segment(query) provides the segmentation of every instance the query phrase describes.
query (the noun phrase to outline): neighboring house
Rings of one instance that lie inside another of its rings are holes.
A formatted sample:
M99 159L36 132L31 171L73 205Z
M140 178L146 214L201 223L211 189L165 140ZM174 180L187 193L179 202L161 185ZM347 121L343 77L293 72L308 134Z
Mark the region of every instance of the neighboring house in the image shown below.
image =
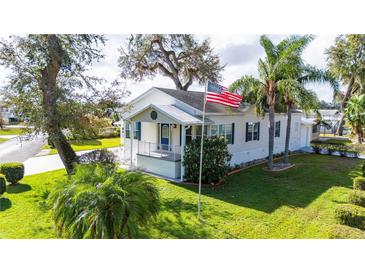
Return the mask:
M4 123L7 124L14 122L17 122L18 120L13 111L11 108L4 107L4 106L0 104L0 118L3 119Z
M317 111L320 113L322 121L323 121L327 124L325 125L323 124L319 125L318 129L320 133L327 134L334 134L337 130L341 117L341 113L339 110L335 109L321 109ZM316 116L313 112L309 115L312 119Z
M184 172L182 161L185 145L192 140L201 136L204 93L161 88L152 88L130 102L132 109L124 115L121 132L123 145L121 157L126 163L130 163L134 166L149 172L176 179L183 180ZM209 136L224 136L228 143L228 147L232 157L230 164L233 165L264 158L268 156L268 114L263 117L258 117L255 112L254 106L243 103L239 109L231 109L215 103L207 103L206 108L205 133ZM290 148L293 151L308 146L313 138L312 134L313 120L303 119L302 112L294 111L292 118L292 124ZM279 153L284 151L287 118L285 114L276 113L275 142L274 153Z

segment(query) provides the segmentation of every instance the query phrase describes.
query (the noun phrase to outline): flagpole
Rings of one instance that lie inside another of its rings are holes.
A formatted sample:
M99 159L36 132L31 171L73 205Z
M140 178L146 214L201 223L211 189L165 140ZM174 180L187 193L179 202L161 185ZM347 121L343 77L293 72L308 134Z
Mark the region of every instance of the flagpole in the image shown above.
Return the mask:
M201 198L201 189L202 181L201 183L202 177L202 166L203 154L204 136L205 115L206 100L207 88L208 81L207 80L205 84L204 99L203 106L202 125L201 143L200 150L200 160L199 177L198 204L198 213L197 211L198 221L200 218Z

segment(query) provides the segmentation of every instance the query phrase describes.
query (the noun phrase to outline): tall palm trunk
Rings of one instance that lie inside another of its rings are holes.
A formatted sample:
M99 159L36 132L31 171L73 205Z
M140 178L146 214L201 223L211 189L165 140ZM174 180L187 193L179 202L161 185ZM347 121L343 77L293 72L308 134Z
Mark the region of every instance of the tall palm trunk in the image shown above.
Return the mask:
M287 164L289 163L289 149L290 141L291 125L292 111L292 107L290 103L288 103L287 108L287 119L286 136L285 142L284 159L284 163Z
M361 144L362 144L363 134L363 130L361 126L357 126L356 130L358 137L358 143Z
M344 135L343 134L343 129L345 121L344 119L345 119L344 109L346 108L348 100L350 99L352 93L353 87L355 80L354 76L351 76L346 93L342 101L341 106L341 117L338 126L336 134L340 136Z
M273 158L274 140L275 114L275 109L274 104L271 104L269 107L269 148L268 165L268 169L271 170L273 169Z

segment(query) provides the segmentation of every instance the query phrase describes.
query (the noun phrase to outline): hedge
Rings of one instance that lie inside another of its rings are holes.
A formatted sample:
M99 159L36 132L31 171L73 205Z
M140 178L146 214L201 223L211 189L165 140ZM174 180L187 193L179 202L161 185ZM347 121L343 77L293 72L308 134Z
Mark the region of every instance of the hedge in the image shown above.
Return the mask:
M2 164L0 166L0 173L4 174L6 178L7 181L13 184L15 184L21 180L24 176L24 166L22 163L14 162L10 162L12 163L8 163Z
M364 208L360 206L349 204L341 204L336 206L335 211L335 215L340 224L347 225L353 227L355 227L361 229L365 229L365 208Z
M6 180L5 175L1 174L0 175L0 195L4 194L6 191Z
M331 155L335 152L339 152L341 156L346 156L351 153L352 154L356 156L354 157L358 157L359 153L363 151L363 149L355 146L351 144L351 145L340 144L322 143L318 143L312 142L311 145L315 153L319 154L325 152L323 151L327 151L327 154Z
M230 169L229 164L231 159L231 155L229 152L226 140L221 137L214 137L212 138L208 138L204 140L204 147L202 169L202 183L207 184L214 184L218 183L226 176ZM199 179L200 159L200 149L201 139L194 139L185 147L185 151L183 160L183 164L185 168L185 179L189 181L194 183L198 183Z
M349 196L349 203L360 206L365 207L365 191L359 190L355 190L351 192Z
M353 178L353 188L356 190L365 190L365 177L360 176Z
M349 227L349 226L337 224L332 226L329 232L329 238L332 239L363 239L365 238L365 234L362 230L355 228Z

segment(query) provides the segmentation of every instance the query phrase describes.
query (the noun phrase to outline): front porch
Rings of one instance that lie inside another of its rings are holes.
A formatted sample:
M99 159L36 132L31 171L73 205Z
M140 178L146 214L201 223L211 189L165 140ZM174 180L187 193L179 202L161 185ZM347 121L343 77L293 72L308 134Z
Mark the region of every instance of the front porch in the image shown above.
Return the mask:
M197 130L202 123L200 119L185 112L172 105L162 106L151 105L137 113L130 115L124 122L122 133L122 137L124 137L124 145L122 155L122 159L132 167L138 168L147 172L182 181L184 176L184 169L182 162L186 142L194 138L199 134Z

